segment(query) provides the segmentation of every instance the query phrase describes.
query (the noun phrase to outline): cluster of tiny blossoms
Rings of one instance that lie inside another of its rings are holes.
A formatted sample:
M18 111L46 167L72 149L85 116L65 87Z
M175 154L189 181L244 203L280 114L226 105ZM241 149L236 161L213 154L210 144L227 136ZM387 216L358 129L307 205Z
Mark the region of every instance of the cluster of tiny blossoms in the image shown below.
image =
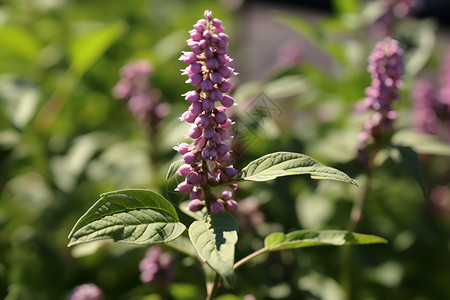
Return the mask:
M133 61L128 63L120 69L119 74L121 78L116 85L113 90L114 95L125 102L128 108L136 119L141 122L148 125L154 129L156 129L156 125L165 117L169 114L170 110L169 104L164 102L160 102L161 98L161 94L158 89L150 88L150 84L149 81L153 73L153 68L151 64L148 60L140 60L138 61Z
M371 75L372 80L371 84L365 91L367 97L357 104L356 108L358 112L371 111L371 115L364 125L364 131L360 133L359 138L362 144L359 149L360 159L365 160L364 158L367 146L373 144L387 133L393 129L393 124L397 117L397 113L392 108L392 103L399 98L398 91L403 73L403 66L402 59L403 51L400 47L398 41L390 38L387 38L377 43L374 48L368 59L369 62L368 71Z
M194 25L194 29L189 31L191 38L186 41L192 51L184 53L179 59L189 65L182 73L190 78L186 82L194 86L195 90L190 91L183 95L191 105L187 111L183 113L180 119L192 125L188 132L188 137L195 141L191 144L183 143L174 148L183 156L184 165L179 168L178 173L186 178L177 186L176 190L190 195L189 210L194 211L200 211L205 205L209 213L217 213L226 209L231 212L237 210L237 203L231 199L233 190L238 187L234 184L230 184L230 190L225 190L219 197L212 191L211 187L224 184L234 177L238 172L230 163L230 147L228 143L230 137L227 129L232 123L226 113L227 108L234 104L234 99L226 94L231 88L231 84L228 80L233 76L234 70L228 66L231 60L227 53L229 36L223 32L222 21L212 17L212 12L207 10L204 14L205 19L201 19Z
M152 246L147 250L146 255L139 265L139 268L141 272L140 278L143 283L154 283L160 285L161 287L165 287L169 286L172 282L174 277L174 271L172 267L173 261L173 257L168 253L164 252L160 246Z

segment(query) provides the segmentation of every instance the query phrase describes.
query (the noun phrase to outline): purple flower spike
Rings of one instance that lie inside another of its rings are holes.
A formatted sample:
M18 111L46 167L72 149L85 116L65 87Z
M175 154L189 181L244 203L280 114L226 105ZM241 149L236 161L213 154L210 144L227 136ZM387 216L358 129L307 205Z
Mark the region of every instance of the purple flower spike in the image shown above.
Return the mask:
M237 175L238 171L231 166L229 141L230 137L226 128L232 124L226 113L228 107L232 106L235 102L233 98L223 94L230 91L232 87L229 80L234 74L234 70L227 65L233 60L227 54L229 36L224 33L221 20L212 18L212 12L208 10L204 13L205 18L198 21L189 33L191 37L186 41L192 52L184 52L180 60L189 65L182 73L189 76L187 82L196 87L196 90L190 91L184 95L186 100L192 103L188 111L183 114L181 119L192 125L187 136L194 140L192 145L187 147L183 144L175 148L182 154L185 165L179 168L178 173L187 178L175 189L181 192L190 194L191 201L188 207L191 211L199 211L206 205L208 213L217 213L224 210L224 200L217 196L211 188L226 183ZM238 206L231 202L227 211L234 211ZM210 198L205 200L205 194ZM216 107L216 103L223 106ZM231 194L227 199L230 201Z
M371 86L368 87L365 92L367 97L361 101L356 106L357 112L372 111L371 115L364 125L365 130L360 136L361 145L358 150L358 154L359 158L369 156L364 153L369 145L375 144L387 133L393 130L393 126L394 122L397 117L397 113L392 108L393 102L399 98L398 91L401 84L401 78L403 74L403 68L402 59L403 51L396 40L390 38L387 38L377 43L374 48L368 59L369 65L367 69L371 76L372 80Z

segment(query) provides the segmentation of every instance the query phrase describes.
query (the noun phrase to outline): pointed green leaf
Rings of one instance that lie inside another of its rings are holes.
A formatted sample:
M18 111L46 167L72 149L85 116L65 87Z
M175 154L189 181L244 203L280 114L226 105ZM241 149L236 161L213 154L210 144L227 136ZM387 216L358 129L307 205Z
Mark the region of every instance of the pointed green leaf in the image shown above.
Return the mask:
M235 246L238 238L237 234L238 230L238 225L236 220L231 214L225 213L218 213L220 214L209 215L203 220L193 222L189 228L189 236L198 254L201 258L203 260L223 278L228 285L233 286L234 284L234 270L233 270Z
M386 243L385 239L376 236L356 233L340 230L326 230L322 231L316 230L298 230L285 235L279 232L268 235L265 240L265 245L266 251L274 251L288 249L326 245L333 245L337 246L346 245L367 244L382 243Z
M286 152L278 152L266 155L249 163L242 171L241 179L249 181L255 181L259 182L272 180L278 177L293 175L310 174L312 179L326 179L340 181L352 184L357 185L357 182L346 174L336 169L325 166L313 159L303 154Z
M148 190L129 189L110 192L101 195L101 197L77 222L69 235L71 240L68 246L98 240L111 239L117 242L121 242L135 244L151 244L168 242L173 240L183 233L186 228L179 220L175 207L167 200L158 194Z
M180 160L174 161L169 167L168 172L166 176L166 180L168 180L175 175L177 171L181 166L185 164L185 163L181 158Z

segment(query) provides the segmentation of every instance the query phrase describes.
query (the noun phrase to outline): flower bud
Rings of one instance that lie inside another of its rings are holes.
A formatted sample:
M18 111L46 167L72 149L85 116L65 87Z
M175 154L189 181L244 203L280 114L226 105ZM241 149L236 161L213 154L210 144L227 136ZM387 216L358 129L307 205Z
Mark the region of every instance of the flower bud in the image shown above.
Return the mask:
M210 75L210 79L213 84L217 84L222 82L223 78L222 75L216 72L211 72Z
M238 203L234 200L229 200L225 202L225 207L228 211L232 213L237 211L238 205Z
M209 93L209 98L213 101L218 101L222 100L223 96L222 92L219 90L215 88L213 88Z
M235 102L233 98L227 95L224 95L221 101L219 102L225 107L231 107L234 103Z
M193 171L189 173L186 177L186 182L191 185L195 185L196 184L199 182L199 174L196 172Z
M185 181L181 182L175 189L175 191L178 191L182 193L188 193L192 190L192 186L190 185Z
M230 90L232 86L230 82L226 81L223 81L222 83L218 85L218 88L221 92L226 93Z
M207 98L202 101L202 109L205 111L211 111L213 110L215 105L214 106L214 102L211 99Z
M179 144L180 145L174 147L174 150L178 151L179 153L183 155L189 151L189 149L190 145L186 143L183 143Z
M211 204L211 212L214 214L221 212L225 209L224 208L223 204L218 201L213 201Z
M182 176L185 177L192 171L192 167L190 165L186 164L181 166L180 167L177 172Z
M191 200L188 205L188 209L193 212L196 212L201 210L205 205L206 204L202 201L198 199L193 199L195 200Z
M202 103L200 102L196 102L191 105L190 109L193 114L197 116L201 113L203 109L202 108Z
M234 167L230 166L226 168L225 171L226 175L230 177L230 178L234 177L237 173L238 172Z
M189 165L193 163L194 163L195 159L195 154L191 152L188 152L184 154L182 158L185 163Z
M202 134L202 128L198 127L197 125L193 125L190 129L188 133L188 137L195 139L199 138Z

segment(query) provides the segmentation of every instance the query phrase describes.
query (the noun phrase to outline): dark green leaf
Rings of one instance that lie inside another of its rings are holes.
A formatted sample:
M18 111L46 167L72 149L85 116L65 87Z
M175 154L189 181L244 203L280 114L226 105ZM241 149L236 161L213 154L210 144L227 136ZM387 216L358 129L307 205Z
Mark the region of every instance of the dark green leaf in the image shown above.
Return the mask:
M209 215L203 220L193 222L189 228L189 236L198 254L201 258L203 260L223 278L228 285L233 286L234 284L234 269L233 271L235 246L238 238L237 234L238 230L238 225L236 220L231 214L225 213L218 213L220 214Z
M411 147L401 146L396 146L391 149L391 155L390 155L394 162L401 166L401 168L419 184L424 194L426 194L426 188L423 176L421 169L420 162L417 154Z
M249 181L258 181L256 182L272 180L278 177L293 175L310 174L312 179L326 179L340 181L352 184L357 185L357 182L344 173L336 169L325 166L313 159L303 154L286 152L278 152L266 155L249 163L242 171L241 179Z
M100 199L79 219L69 235L70 241L69 246L81 243L98 240L111 239L118 242L137 244L151 244L168 242L173 240L183 233L186 228L179 220L174 206L167 200L158 194L148 190L142 190L135 189L131 190L121 190L102 194Z

